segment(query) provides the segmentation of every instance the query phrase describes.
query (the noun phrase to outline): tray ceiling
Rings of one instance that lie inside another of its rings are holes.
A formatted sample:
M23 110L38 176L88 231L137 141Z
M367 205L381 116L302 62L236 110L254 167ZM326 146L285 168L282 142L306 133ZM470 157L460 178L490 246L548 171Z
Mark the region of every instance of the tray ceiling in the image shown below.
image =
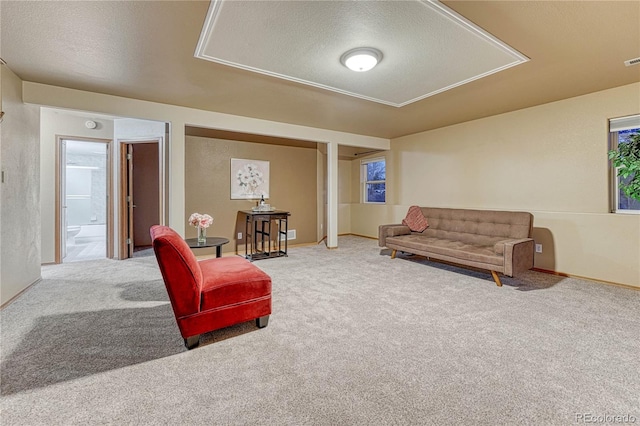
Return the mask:
M199 58L316 87L400 108L417 101L525 62L528 58L444 5L436 1L274 1L252 2L250 8L243 2L214 0L210 5L195 54ZM373 70L362 73L350 71L339 60L345 52L358 47L372 47L382 51L383 59Z
M626 66L624 61L640 57L640 1L563 1L441 0L448 8L514 48L532 60L475 80L399 108L299 82L196 58L194 54L211 6L210 1L24 1L0 0L0 55L8 65L2 65L3 79L12 73L23 81L272 121L386 138L394 138L625 85L640 81L640 65ZM273 51L254 47L276 23L290 34L289 27L314 34L303 53L291 54L289 60L302 62L333 44L335 50L328 61L315 66L324 74L329 66L351 78L374 78L378 85L432 83L435 75L444 75L442 57L449 53L457 61L469 61L482 54L472 51L463 54L436 44L433 64L441 67L432 74L425 73L409 80L414 65L396 65L408 52L397 39L401 36L385 28L394 18L378 12L374 34L375 39L368 39L368 26L356 24L344 14L331 21L323 15L291 20L295 14L284 11L287 20L283 24L271 9L263 18L264 22L227 22L233 31L248 29L253 36L244 40L240 55L273 57ZM340 55L355 45L369 45L380 39L378 46L385 55L380 65L369 73L351 73L339 63ZM388 4L426 9L436 5L409 1L356 2L338 1L287 2L296 9L300 3L324 3L343 8L355 3ZM364 37L338 45L338 25ZM231 1L250 9L286 5L267 1ZM426 44L406 42L422 48L424 54L429 54ZM409 23L425 18L404 14ZM410 100L434 90L423 88L423 92L406 98ZM321 22L331 22L330 30L320 29ZM385 67L394 71L379 78ZM223 34L228 43L238 42ZM391 98L392 102L399 104L404 100ZM402 47L390 51L389 45ZM395 8L384 13L395 14ZM343 90L354 92L352 86Z

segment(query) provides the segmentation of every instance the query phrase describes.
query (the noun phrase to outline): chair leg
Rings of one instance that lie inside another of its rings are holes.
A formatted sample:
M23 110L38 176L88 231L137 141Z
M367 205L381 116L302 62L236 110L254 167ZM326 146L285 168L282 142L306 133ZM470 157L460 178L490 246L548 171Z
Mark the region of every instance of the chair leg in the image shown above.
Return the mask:
M260 317L256 319L256 326L259 328L263 328L267 326L268 324L269 319L269 315L265 315L267 316Z
M199 345L199 341L200 335L195 335L184 339L184 343L187 349L189 350L194 348L198 346Z

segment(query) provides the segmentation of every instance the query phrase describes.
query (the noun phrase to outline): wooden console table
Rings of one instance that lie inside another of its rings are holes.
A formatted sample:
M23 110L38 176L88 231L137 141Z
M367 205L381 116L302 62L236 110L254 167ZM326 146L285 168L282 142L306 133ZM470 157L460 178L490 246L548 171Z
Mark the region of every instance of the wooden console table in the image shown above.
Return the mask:
M240 212L246 216L245 229L245 258L251 261L268 258L287 256L288 242L288 219L290 212L281 210L263 211L244 210ZM272 248L272 221L277 223L276 240Z

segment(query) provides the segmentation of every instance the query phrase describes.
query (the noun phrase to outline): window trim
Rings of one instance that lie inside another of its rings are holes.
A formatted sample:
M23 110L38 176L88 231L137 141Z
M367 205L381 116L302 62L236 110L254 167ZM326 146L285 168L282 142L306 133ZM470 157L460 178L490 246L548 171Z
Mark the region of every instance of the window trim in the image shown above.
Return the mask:
M619 142L619 132L622 131L640 128L640 115L632 115L634 116L623 117L609 120L609 150L617 150ZM609 175L610 207L610 213L621 214L640 215L640 209L619 209L620 198L619 180L617 173L617 168L613 166L613 160L608 160Z
M386 188L386 157L374 157L376 158L365 159L361 160L360 164L361 182L361 202L365 204L383 205L387 203ZM371 163L375 163L378 162L383 162L385 165L385 180L373 180L371 181L367 180L366 165ZM380 202L378 201L369 201L367 195L368 194L367 187L368 184L378 184L383 182L385 185L385 201Z

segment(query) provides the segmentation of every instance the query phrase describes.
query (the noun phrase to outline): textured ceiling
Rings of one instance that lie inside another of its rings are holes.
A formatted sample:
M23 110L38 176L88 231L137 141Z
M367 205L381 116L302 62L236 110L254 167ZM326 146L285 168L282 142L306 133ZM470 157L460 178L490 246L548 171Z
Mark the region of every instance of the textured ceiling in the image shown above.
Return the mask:
M215 0L211 3L196 52L196 57L318 87L388 105L400 107L527 61L525 57L437 1L353 1L347 2L311 1L271 1L251 3L251 8L244 3ZM373 70L363 73L351 71L341 64L340 59L345 52L362 47L370 47L382 51L383 59Z
M446 6L526 56L530 61L398 108L271 76L195 58L194 54L209 8L209 1L2 1L0 5L0 55L22 80L107 94L308 126L389 138L441 127L640 81L640 66L625 67L623 61L640 56L640 1L443 1ZM310 37L309 51L315 51L323 46ZM391 81L404 78L403 69L398 69ZM333 40L337 35L324 33L322 39ZM251 8L258 2L240 2L244 7ZM394 33L384 32L385 38L394 39ZM385 56L381 65L393 62ZM305 56L295 58L304 64ZM338 6L343 2L327 2Z

